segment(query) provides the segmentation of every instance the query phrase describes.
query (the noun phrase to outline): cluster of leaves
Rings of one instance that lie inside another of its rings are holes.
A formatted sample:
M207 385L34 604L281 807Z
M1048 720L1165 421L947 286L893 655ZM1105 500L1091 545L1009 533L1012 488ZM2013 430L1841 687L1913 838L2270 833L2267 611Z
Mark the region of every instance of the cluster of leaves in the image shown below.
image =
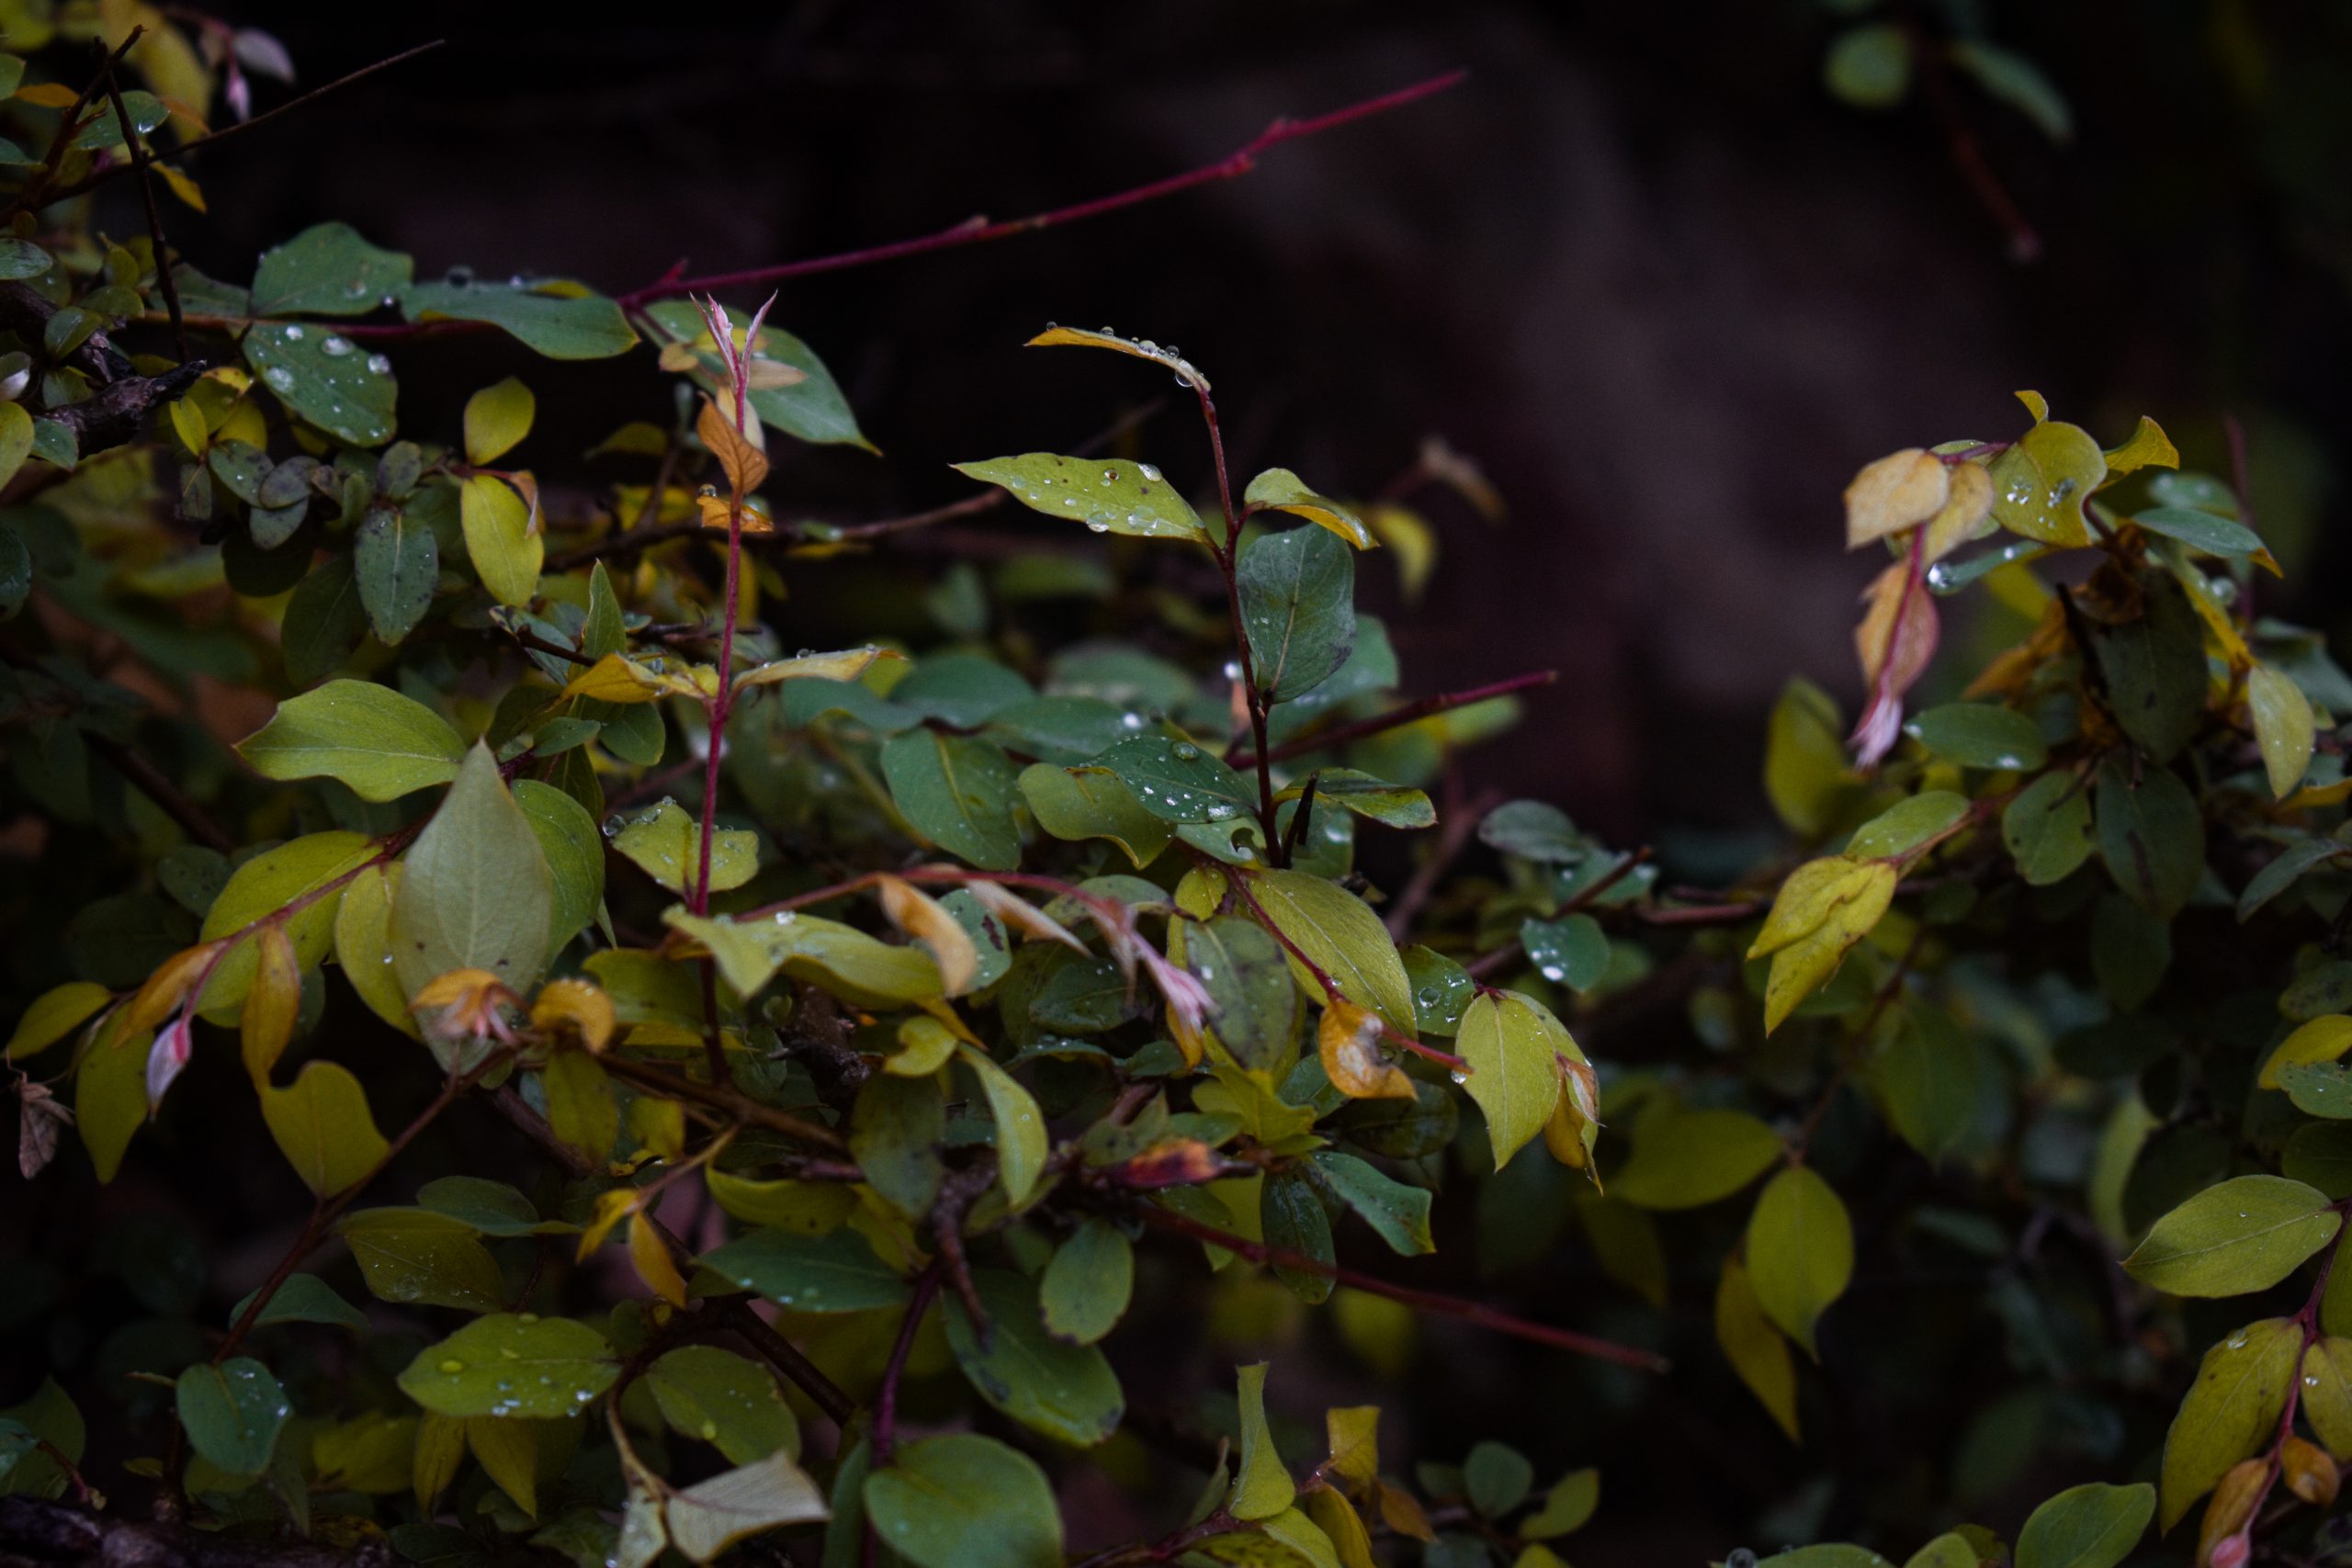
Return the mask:
M99 1354L148 1477L205 1525L389 1540L415 1562L550 1549L587 1567L710 1561L770 1532L823 1562L1028 1568L1063 1561L1062 1479L1089 1454L1133 1472L1119 1327L1202 1272L1228 1313L1323 1303L1367 1359L1390 1367L1419 1311L1655 1371L1673 1318L1623 1346L1340 1264L1342 1244L1428 1255L1437 1195L1471 1186L1490 1263L1578 1244L1630 1295L1667 1309L1679 1270L1703 1279L1719 1355L1791 1439L1855 1314L1837 1310L1871 1261L1975 1262L2032 1385L1986 1416L1978 1465L2030 1460L2045 1421L2123 1479L2059 1493L2007 1543L1953 1517L1911 1563L2111 1568L2211 1494L2194 1555L2233 1568L2265 1540L2322 1551L2352 1424L2352 1298L2328 1269L2352 1186L2352 1010L2342 741L2352 686L2308 632L2252 615L2252 571L2275 568L2231 486L2187 473L2153 422L2111 451L2041 403L2018 438L1902 451L1864 468L1847 495L1848 544L1889 550L1856 637L1869 703L1850 737L1825 693L1792 685L1772 716L1766 791L1810 857L1694 893L1537 800L1439 817L1428 790L1515 713L1518 682L1411 702L1383 624L1354 607L1358 555L1386 542L1415 586L1435 534L1396 500L1359 507L1277 468L1236 485L1207 378L1171 346L1057 326L1033 340L1148 361L1198 404L1212 461L1192 487L1132 457L1039 452L962 465L996 495L1082 529L984 578L958 566L923 595L940 641L786 652L784 592L885 532L784 520L769 443L866 444L837 385L799 339L669 282L613 299L565 281L416 283L413 261L328 224L261 256L249 287L206 280L145 240L102 242L65 196L119 169L187 195L111 71L144 69L134 40L86 89L21 85L10 106L52 150L16 171L1 561L13 798L111 885L74 914L10 1035L28 1180L67 1179L66 1129L104 1182L233 1056L311 1216L221 1330L198 1327L203 1263L152 1232L111 1260L153 1313ZM1317 1459L1278 1440L1261 1362L1193 1436L1205 1480L1167 1533L1091 1561L1548 1568L1599 1501L1590 1469L1545 1489L1515 1447L1385 1470L1373 1405L1330 1409ZM398 431L397 355L413 339L470 330L553 360L638 353L671 417L624 424L593 454L629 474L583 496L513 464L537 415L524 376L483 386L446 430ZM54 1381L0 1415L0 1492L91 1498L83 1414ZM2181 1369L2193 1329L2162 1297L2299 1299L2217 1337L2157 1453L2101 1412ZM1160 581L1150 635L1039 648L1010 606L1099 592L1122 570ZM461 1107L493 1111L542 1174L531 1191L465 1168L416 1183L403 1155ZM1938 649L1941 599L1975 586L1996 653L1959 699L1904 716ZM1662 993L1689 1026L1637 1066L1589 1060L1576 1032ZM2020 1280L2048 1235L2086 1251L2094 1329ZM1358 834L1419 834L1419 868L1392 890L1358 864ZM224 364L116 351L114 333L225 343ZM262 693L231 760L197 696ZM28 1269L10 1322L70 1321L51 1274ZM1770 1560L1787 1568L1880 1562L1861 1546L1807 1546Z

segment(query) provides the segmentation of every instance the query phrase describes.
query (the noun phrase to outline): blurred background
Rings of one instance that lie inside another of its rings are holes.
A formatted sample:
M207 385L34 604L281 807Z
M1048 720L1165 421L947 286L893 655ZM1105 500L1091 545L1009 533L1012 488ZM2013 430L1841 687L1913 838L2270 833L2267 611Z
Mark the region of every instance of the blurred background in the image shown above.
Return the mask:
M1216 381L1238 470L1282 463L1338 495L1375 494L1436 434L1476 460L1510 507L1498 525L1449 496L1426 497L1442 555L1422 602L1407 607L1384 563L1365 570L1365 597L1388 615L1415 694L1555 666L1562 677L1480 763L1481 782L1548 798L1621 840L1755 826L1763 716L1784 679L1804 673L1858 706L1849 634L1871 561L1842 555L1839 491L1860 463L1900 446L2015 434L2025 386L2111 444L2152 413L2196 467L2228 472L2225 419L2242 423L2256 520L2290 572L2266 606L2341 632L2350 612L2338 444L2352 390L2352 8L2318 0L2084 0L2074 5L1603 4L1236 0L563 6L424 2L369 11L290 0L224 9L282 38L309 86L434 37L445 47L202 160L209 218L174 235L204 271L242 280L262 245L333 217L438 269L568 274L620 291L688 257L698 273L835 251L1102 196L1224 156L1262 129L1466 65L1466 85L1401 112L1275 150L1254 175L1078 225L787 284L775 316L827 357L885 458L838 449L788 455L769 490L794 510L842 519L899 515L969 493L949 461L1078 444L1162 390L1158 376L1105 357L1019 351L1051 319L1177 342ZM1800 1454L1715 1366L1692 1367L1664 1393L1442 1325L1428 1329L1391 1453L1453 1457L1475 1433L1521 1433L1544 1482L1570 1461L1605 1466L1601 1519L1570 1553L1580 1565L1681 1562L1852 1518L1863 1484L1897 1497L1925 1466L1993 1524L2070 1478L1999 1404L1922 1432L1864 1400ZM640 358L561 369L586 384L540 403L575 451L662 404ZM503 339L426 340L402 357L410 408L439 386L453 410ZM1190 484L1206 473L1196 423L1172 404L1141 427L1136 449ZM1328 1388L1290 1390L1295 1415L1365 1397L1363 1367L1333 1359ZM1137 1523L1105 1492L1072 1541L1098 1543ZM1212 1380L1182 1357L1134 1373L1140 1388ZM1867 1350L1831 1371L1833 1403L1870 1367ZM1883 1310L1936 1311L1931 1280Z

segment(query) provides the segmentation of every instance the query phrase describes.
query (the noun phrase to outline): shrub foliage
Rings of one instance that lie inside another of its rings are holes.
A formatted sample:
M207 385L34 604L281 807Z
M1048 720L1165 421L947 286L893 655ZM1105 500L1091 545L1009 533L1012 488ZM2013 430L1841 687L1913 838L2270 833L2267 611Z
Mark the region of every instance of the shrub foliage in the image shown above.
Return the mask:
M152 1491L169 1526L469 1563L538 1547L597 1568L779 1550L794 1562L1023 1568L1065 1561L1061 1496L1091 1461L1133 1483L1154 1441L1207 1474L1151 1536L1089 1561L1549 1567L1600 1503L1599 1472L1538 1476L1507 1431L1459 1459L1383 1451L1376 1404L1421 1318L1453 1318L1626 1370L1726 1367L1793 1444L1833 1402L1815 1363L1884 1383L1940 1455L1968 1373L1928 1365L1993 1317L2009 1378L1958 1444L1997 1475L2004 1434L2105 1476L2050 1496L2006 1543L1928 1481L1852 1521L1912 1565L2108 1568L2144 1551L2229 1567L2267 1548L2322 1561L2352 1424L2352 1274L2330 1270L2352 1184L2342 673L2312 634L2256 614L2267 554L2233 485L2187 472L2153 421L2110 449L2030 395L2015 437L1904 450L1864 467L1845 496L1848 547L1883 552L1855 638L1868 702L1851 733L1823 690L1792 683L1772 714L1763 784L1792 848L1702 891L1536 800L1434 808L1428 791L1518 712L1524 680L1414 700L1381 621L1354 608L1358 562L1379 545L1414 588L1437 536L1404 496L1360 505L1280 467L1248 477L1228 464L1208 378L1171 346L1054 326L1032 342L1126 356L1198 409L1206 440L977 459L962 473L1072 531L994 564L912 576L936 638L796 652L788 598L906 527L795 522L772 466L789 444L867 445L842 390L799 338L672 280L617 298L564 279L438 279L339 222L296 233L233 281L164 265L159 208L200 209L187 123L280 62L267 39L133 10L146 28L91 75L70 27L31 69L10 56L0 358L0 578L11 830L56 919L16 959L22 1204L90 1206L154 1137L274 1145L311 1213L233 1305L204 1293L216 1262L153 1230L13 1272L6 1314L103 1413L46 1380L0 1415L5 1533ZM1159 1355L1121 1325L1274 1313L1326 1303L1366 1389L1299 1442L1281 1361L1234 1366L1200 1448L1128 1421L1123 1382ZM1475 1192L1476 1244L1493 1268L1567 1247L1591 1258L1627 1344L1566 1327L1581 1300L1503 1306L1408 1285L1446 1190ZM600 444L594 489L533 430L568 361L626 355L662 395ZM498 337L514 367L436 425L403 423L400 360L418 338ZM1936 1272L1972 1280L1956 1309L1894 1334L1860 1286ZM109 1273L146 1307L85 1362L75 1302ZM1589 1059L1577 1035L1660 1004L1677 1023L1636 1060ZM121 175L143 188L153 229L127 239L92 228L90 193ZM249 1080L237 1124L174 1125L196 1077ZM1862 1546L1811 1545L1769 1559L1792 1568L1881 1562ZM1966 598L1966 658L1936 663L1942 605ZM1437 449L1415 470L1489 500L1464 463ZM1076 638L1037 604L1116 605ZM461 1106L504 1139L440 1137ZM1954 700L1906 710L1923 678Z

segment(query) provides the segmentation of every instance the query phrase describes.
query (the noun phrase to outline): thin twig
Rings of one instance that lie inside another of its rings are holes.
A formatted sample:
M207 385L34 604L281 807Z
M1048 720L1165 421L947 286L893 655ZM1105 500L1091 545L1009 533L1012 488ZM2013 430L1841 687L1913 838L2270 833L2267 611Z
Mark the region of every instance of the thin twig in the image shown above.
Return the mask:
M101 48L102 73L108 96L132 164L137 171L159 288L165 301L178 357L184 362L189 358L181 303L171 268L169 252L155 192L153 173L153 152L133 122L125 103L111 60ZM142 29L134 27L130 37L135 39Z
M1136 1203L1130 1213L1150 1226L1186 1235L1233 1253L1261 1266L1272 1264L1327 1278L1341 1284L1391 1299L1424 1312L1452 1316L1513 1337L1644 1370L1662 1372L1669 1369L1669 1360L1657 1353L1530 1321L1476 1302L1403 1286L1293 1250L1255 1242L1153 1204Z
M1381 715L1290 740L1269 750L1267 761L1278 762L1374 736L1437 714L1555 682L1558 671L1544 669L1460 692L1440 694L1412 702ZM1248 750L1236 750L1226 756L1228 764L1238 769L1251 765L1257 759Z
M190 140L174 151L174 159L183 161L246 131L250 131L374 74L407 62L443 45L445 39L434 39L360 68L304 93L257 116ZM77 197L126 171L130 165L118 164L100 169L44 197L43 206Z

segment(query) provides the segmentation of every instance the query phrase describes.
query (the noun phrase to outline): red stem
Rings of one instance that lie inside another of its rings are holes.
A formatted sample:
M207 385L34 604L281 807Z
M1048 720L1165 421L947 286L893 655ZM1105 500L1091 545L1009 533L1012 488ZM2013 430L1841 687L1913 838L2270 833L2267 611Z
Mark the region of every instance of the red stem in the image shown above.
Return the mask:
M1419 1311L1455 1317L1507 1335L1644 1370L1663 1372L1670 1368L1667 1359L1656 1353L1530 1321L1470 1301L1403 1286L1293 1250L1260 1243L1208 1225L1173 1211L1141 1203L1132 1211L1143 1223L1227 1250L1261 1266L1272 1264L1316 1275L1407 1304Z
M1374 716L1288 741L1265 753L1266 762L1279 762L1396 728L1427 716L1555 682L1558 672L1547 670L1529 672L1464 691L1434 694ZM1251 752L1236 751L1225 760L1238 769L1257 760Z

